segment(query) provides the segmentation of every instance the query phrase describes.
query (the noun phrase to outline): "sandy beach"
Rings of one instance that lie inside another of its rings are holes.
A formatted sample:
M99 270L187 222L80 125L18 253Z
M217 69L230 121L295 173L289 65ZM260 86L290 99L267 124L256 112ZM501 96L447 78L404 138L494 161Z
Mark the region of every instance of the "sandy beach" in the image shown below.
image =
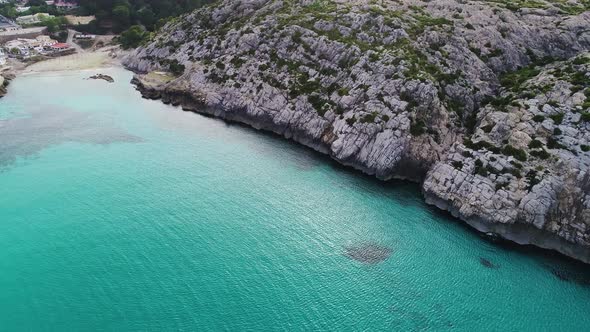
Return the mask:
M115 67L121 67L120 58L125 55L125 51L121 50L118 46L107 46L99 49L89 51L85 51L65 56L45 60L30 64L25 63L14 59L10 59L7 65L0 69L0 98L7 93L9 82L17 76L22 75L30 75L38 73L80 70L85 70Z
M19 74L32 74L41 72L62 71L79 70L119 66L120 66L119 56L121 56L119 48L111 46L99 49L95 51L74 54L55 58L38 62L30 65L23 69Z

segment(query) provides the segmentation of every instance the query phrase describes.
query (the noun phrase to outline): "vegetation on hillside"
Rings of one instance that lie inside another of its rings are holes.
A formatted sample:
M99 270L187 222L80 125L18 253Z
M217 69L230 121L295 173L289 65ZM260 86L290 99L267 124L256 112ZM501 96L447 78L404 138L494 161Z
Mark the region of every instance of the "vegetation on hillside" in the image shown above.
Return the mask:
M129 28L134 25L141 25L148 31L152 31L162 24L170 18L190 11L211 2L211 0L81 0L78 12L81 15L95 15L96 21L90 24L87 28L91 30L109 29L115 32L120 32Z

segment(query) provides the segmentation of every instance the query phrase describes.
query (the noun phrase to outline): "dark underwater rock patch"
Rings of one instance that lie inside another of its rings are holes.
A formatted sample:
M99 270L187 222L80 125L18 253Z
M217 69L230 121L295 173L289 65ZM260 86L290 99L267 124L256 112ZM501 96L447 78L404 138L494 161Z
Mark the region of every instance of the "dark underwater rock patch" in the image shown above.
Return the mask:
M587 268L589 267L584 265L552 264L546 264L545 266L554 277L561 281L566 282L570 282L575 283L579 285L586 286L590 286L590 269Z
M559 269L555 269L555 268L551 270L552 274L560 280L563 281L567 282L571 281L571 277L566 271Z
M494 269L500 267L489 260L485 258L481 257L479 259L480 264L485 267L487 268Z
M0 121L0 171L11 165L19 158L32 157L44 149L67 142L73 142L106 145L118 143L134 143L143 142L142 138L135 136L120 128L116 124L102 117L98 113L80 112L65 108L61 109L49 107L28 110L26 117L17 117Z
M387 259L392 254L392 249L387 247L375 244L364 244L362 245L345 247L345 256L351 259L367 264L374 264L379 263Z

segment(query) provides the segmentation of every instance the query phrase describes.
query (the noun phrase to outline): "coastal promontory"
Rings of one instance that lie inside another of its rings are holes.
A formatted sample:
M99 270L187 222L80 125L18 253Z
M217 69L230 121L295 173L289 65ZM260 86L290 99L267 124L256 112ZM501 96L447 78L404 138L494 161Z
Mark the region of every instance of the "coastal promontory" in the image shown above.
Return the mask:
M123 60L127 67L139 73L134 80L144 96L180 105L185 109L234 121L279 134L328 155L337 161L384 180L396 178L419 182L427 202L448 211L481 231L494 233L516 242L553 249L590 264L590 22L588 1L413 1L330 1L224 0L170 21Z

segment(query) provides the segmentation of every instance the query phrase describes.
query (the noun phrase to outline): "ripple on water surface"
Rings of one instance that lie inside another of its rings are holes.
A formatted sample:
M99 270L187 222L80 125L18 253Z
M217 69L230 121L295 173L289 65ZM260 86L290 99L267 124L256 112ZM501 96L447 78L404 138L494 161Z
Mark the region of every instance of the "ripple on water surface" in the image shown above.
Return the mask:
M143 100L128 83L132 75L121 69L100 71L116 78L114 83L84 79L92 72L16 78L0 105L0 164L8 170L0 173L0 330L52 330L71 331L104 330L135 331L158 330L434 330L585 330L590 324L590 291L587 267L548 257L545 252L508 248L484 241L459 222L424 205L416 185L397 182L383 183L342 167L285 140L239 126L232 126L153 101Z

